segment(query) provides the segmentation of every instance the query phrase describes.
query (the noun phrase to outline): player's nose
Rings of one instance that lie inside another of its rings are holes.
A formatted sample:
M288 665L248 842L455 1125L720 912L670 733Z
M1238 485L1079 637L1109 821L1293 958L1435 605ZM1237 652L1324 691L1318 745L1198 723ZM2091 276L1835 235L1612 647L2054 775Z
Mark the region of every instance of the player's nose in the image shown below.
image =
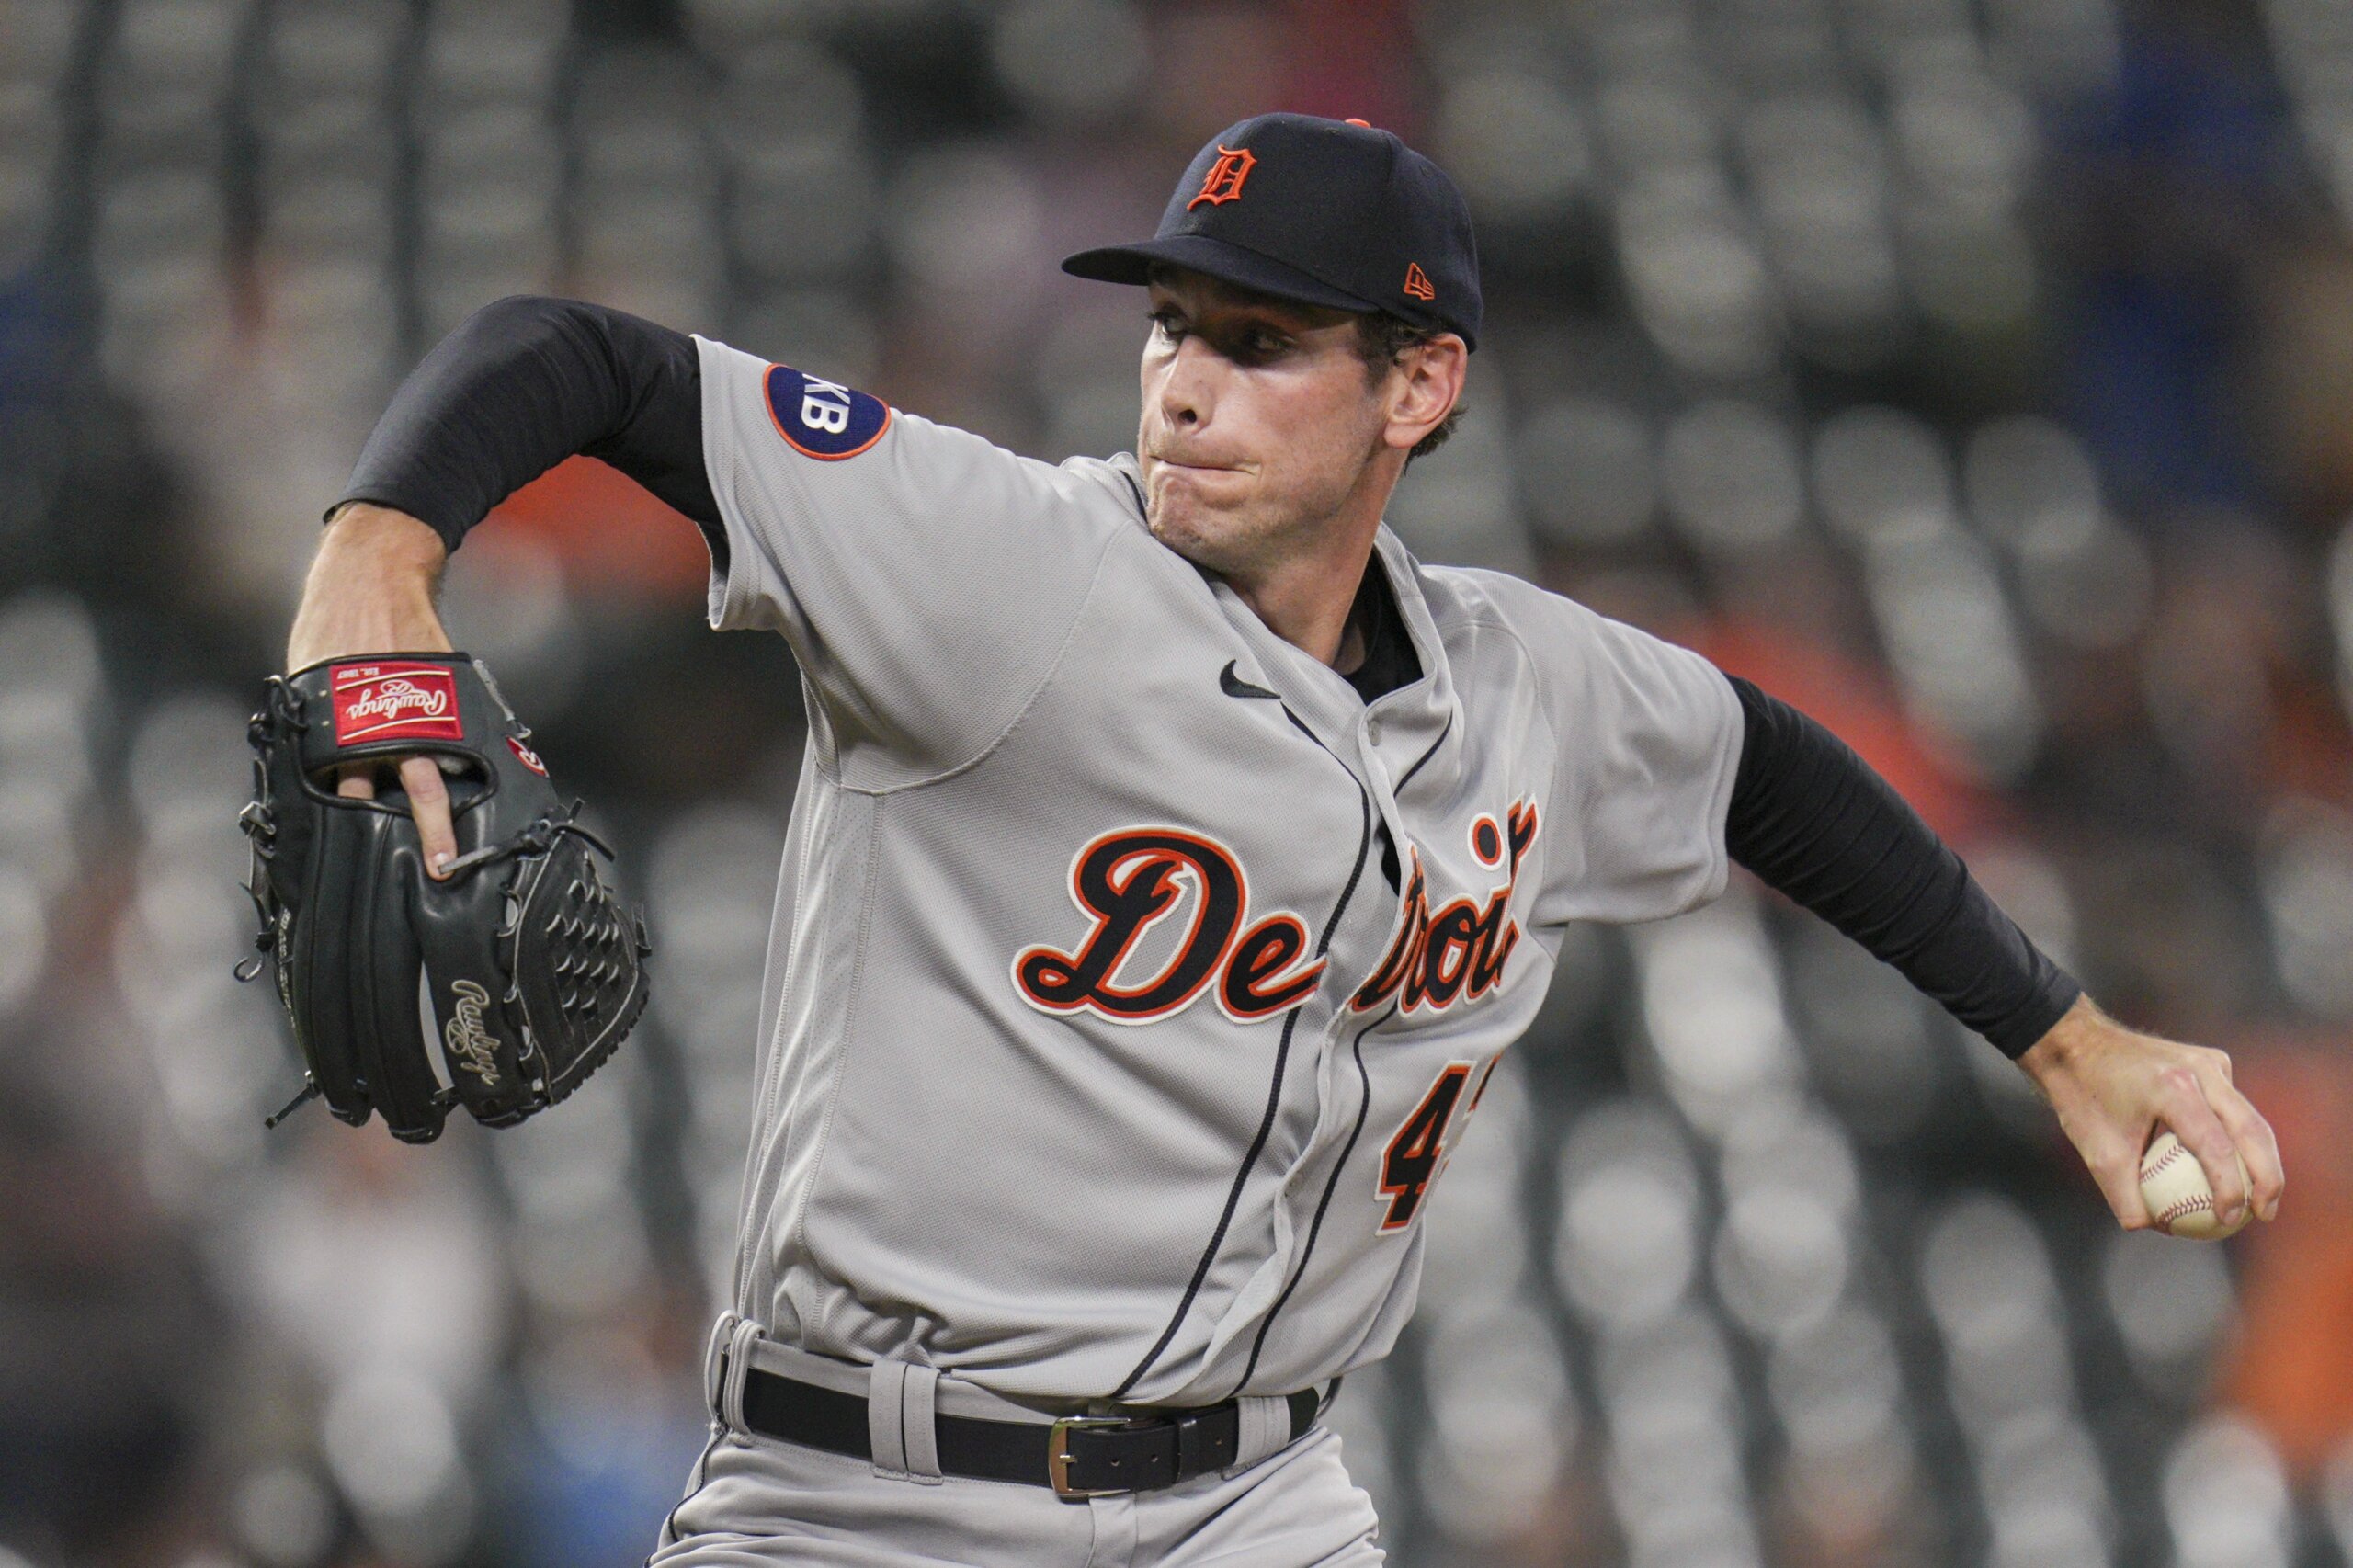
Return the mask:
M1207 423L1213 413L1217 388L1224 360L1197 337L1188 337L1168 359L1155 392L1163 421L1171 428L1190 429Z

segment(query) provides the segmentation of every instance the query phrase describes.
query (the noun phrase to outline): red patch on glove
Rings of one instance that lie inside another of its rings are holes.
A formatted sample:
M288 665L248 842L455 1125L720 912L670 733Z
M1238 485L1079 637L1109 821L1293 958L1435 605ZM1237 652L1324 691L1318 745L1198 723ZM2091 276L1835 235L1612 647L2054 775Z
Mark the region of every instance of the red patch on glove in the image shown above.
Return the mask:
M343 745L393 740L462 740L464 736L453 673L445 666L393 663L336 665L330 672L336 743Z

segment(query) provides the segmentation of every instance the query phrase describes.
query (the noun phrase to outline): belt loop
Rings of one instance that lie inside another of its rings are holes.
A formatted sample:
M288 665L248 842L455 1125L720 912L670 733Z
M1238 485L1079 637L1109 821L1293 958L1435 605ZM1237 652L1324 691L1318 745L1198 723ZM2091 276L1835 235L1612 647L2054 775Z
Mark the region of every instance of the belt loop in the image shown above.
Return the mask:
M720 1383L734 1326L742 1320L735 1312L730 1310L721 1312L714 1322L707 1339L702 1366L701 1386L706 1406L715 1418L723 1419L722 1414L722 1390Z
M910 1365L904 1379L901 1407L904 1414L904 1456L907 1471L919 1482L936 1484L943 1478L938 1456L936 1398L939 1371L928 1366Z
M872 1460L878 1473L903 1479L907 1475L904 1424L903 1388L908 1363L887 1359L873 1365L869 1371L868 1414Z
M728 1339L726 1372L721 1385L719 1412L721 1419L732 1431L741 1434L749 1430L743 1413L743 1397L746 1377L751 1368L753 1346L762 1336L761 1324L747 1319L740 1319L733 1324Z
M1248 1467L1286 1447L1291 1440L1291 1416L1288 1400L1281 1396L1239 1396L1236 1401L1238 1408L1237 1450L1235 1460L1228 1473Z
M877 1363L870 1369L868 1401L870 1441L877 1474L934 1485L941 1480L935 1415L937 1370L895 1358Z

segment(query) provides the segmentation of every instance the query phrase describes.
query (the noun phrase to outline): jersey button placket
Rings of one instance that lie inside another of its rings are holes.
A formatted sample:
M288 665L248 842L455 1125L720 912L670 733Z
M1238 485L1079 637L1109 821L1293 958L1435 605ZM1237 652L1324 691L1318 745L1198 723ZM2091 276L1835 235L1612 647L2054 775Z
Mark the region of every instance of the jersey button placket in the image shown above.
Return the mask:
M1406 830L1395 796L1392 774L1378 753L1378 734L1371 721L1368 721L1360 736L1358 749L1363 781L1370 791L1379 818L1388 830L1401 862L1412 839ZM1373 880L1380 881L1377 862Z

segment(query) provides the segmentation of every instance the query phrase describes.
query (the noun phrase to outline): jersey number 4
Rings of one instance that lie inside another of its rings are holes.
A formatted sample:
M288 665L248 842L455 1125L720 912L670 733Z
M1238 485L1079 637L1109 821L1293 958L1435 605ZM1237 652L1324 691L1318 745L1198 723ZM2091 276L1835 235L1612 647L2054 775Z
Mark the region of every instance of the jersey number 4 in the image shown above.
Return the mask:
M1385 1234L1408 1229L1441 1169L1450 1145L1447 1137L1474 1063L1448 1063L1415 1108L1392 1135L1381 1158L1379 1194L1389 1205L1379 1228ZM1465 1112L1475 1108L1495 1064L1491 1058Z

